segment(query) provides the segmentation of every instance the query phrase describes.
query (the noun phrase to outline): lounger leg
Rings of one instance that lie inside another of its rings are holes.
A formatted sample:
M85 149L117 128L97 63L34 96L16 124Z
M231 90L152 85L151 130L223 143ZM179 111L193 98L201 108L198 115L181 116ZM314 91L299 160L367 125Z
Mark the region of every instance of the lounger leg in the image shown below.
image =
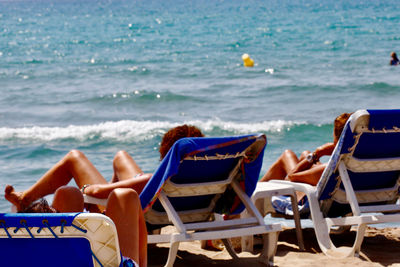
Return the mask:
M244 236L241 238L241 242L242 252L249 252L253 253L254 249L254 236L252 235L250 236ZM256 199L254 205L255 203L255 206L262 216L264 216L265 215L264 210L264 198L260 198L262 199ZM245 218L250 217L249 213L246 211L244 211L241 215L242 218Z
M233 248L231 241L228 239L222 239L224 245L230 255L233 259L238 259L238 255L237 257L235 250Z
M353 247L354 251L354 256L359 257L360 249L361 249L361 245L363 241L365 233L367 226L366 224L362 224L358 226L356 232L357 230L355 242Z
M320 248L324 254L330 257L335 258L342 258L349 257L354 255L354 247L341 247L337 248L333 243L330 237L330 230L332 225L334 225L329 219L323 217L323 215L320 209L318 200L315 192L311 193L306 193L309 200L310 206L311 215L312 219L317 240ZM364 233L362 231L362 236Z
M171 242L171 246L169 252L167 263L166 262L165 267L172 267L175 261L180 242Z
M297 239L300 250L303 251L305 250L304 245L302 230L301 225L300 217L297 204L297 199L295 194L290 196L291 198L293 212L296 230Z
M270 232L272 233L264 234L263 237L263 249L261 254L259 258L259 261L267 265L268 266L273 266L273 260L275 253L276 255L278 236L279 236L279 232Z
M243 236L241 242L242 252L253 252L254 240L254 236Z
M254 242L254 236L252 235L250 236L242 236L241 239L241 251L244 252L253 252ZM250 217L249 213L246 211L245 211L241 213L241 218L246 218Z
M352 247L337 247L333 244L329 235L330 225L324 220L320 220L319 223L314 222L314 227L316 234L317 240L321 249L323 253L330 257L337 258L343 258L355 256L358 256L360 251L361 245L364 238L365 231L367 226L366 224L361 224L357 226L356 233L356 237L354 243Z

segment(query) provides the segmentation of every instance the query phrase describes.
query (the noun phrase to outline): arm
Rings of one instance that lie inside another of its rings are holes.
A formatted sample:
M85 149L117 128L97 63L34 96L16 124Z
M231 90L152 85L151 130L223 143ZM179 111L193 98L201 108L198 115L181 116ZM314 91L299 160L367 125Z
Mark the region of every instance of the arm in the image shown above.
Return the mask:
M151 177L151 174L143 174L138 177L120 181L114 183L100 184L96 184L86 187L83 193L98 198L108 198L109 195L114 189L119 188L131 188L135 190L139 195Z
M312 185L316 185L325 167L325 164L314 165L314 163L319 161L320 157L327 155L331 155L335 147L335 143L326 143L316 149L313 153L313 162L310 162L306 159L301 160L296 166L292 172L287 175L289 179L294 182L300 182L307 183Z
M306 170L295 173L289 174L288 177L292 182L297 182L306 183L312 185L316 185L318 182L326 166L325 164L318 164L320 165L315 165L311 168Z
M296 166L288 175L290 175L310 169L315 163L319 161L320 157L327 155L331 155L335 147L334 143L327 143L319 147L312 153L313 155L313 162L310 162L305 158L299 162Z
M317 148L314 152L318 160L319 160L319 158L323 156L330 155L332 154L335 147L335 144L333 143L327 143Z

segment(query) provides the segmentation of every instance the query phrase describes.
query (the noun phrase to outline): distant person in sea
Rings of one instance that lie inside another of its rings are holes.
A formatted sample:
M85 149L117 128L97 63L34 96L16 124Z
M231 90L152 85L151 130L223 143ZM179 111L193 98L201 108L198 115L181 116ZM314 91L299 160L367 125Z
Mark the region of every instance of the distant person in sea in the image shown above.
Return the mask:
M390 65L399 65L400 63L399 59L398 58L396 53L394 52L392 52L391 55Z
M136 261L141 266L147 266L147 232L140 204L139 195L152 175L144 173L131 156L125 151L119 151L115 156L113 162L113 175L109 183L81 151L72 150L50 169L34 184L24 192L16 192L10 184L5 187L5 198L15 206L19 212L26 212L36 205L35 201L49 194L54 194L54 199L52 205L47 207L39 202L39 206L32 210L43 209L55 212L74 212L83 210L83 193L98 198L108 198L108 203L105 212L115 223L119 234L119 240L122 254ZM196 126L182 125L171 129L164 134L159 149L161 160L165 157L169 150L176 141L184 137L203 137L202 132ZM88 208L91 212L101 212L100 207L91 204ZM80 189L70 186L66 186L73 178ZM137 239L131 239L134 231Z
M302 152L299 159L293 151L289 150L285 150L279 158L275 161L267 172L260 180L260 182L265 182L273 179L282 180L289 180L295 182L307 183L313 185L317 184L327 164L322 164L319 160L322 156L331 155L339 139L345 125L351 114L352 113L343 113L334 120L334 124L333 143L327 143L317 148L314 152L306 151Z

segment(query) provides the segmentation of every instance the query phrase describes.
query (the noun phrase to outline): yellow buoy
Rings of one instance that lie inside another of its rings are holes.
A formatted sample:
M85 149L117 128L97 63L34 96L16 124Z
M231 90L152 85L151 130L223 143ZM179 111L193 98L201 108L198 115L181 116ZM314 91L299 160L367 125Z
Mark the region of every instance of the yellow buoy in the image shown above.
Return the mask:
M252 60L248 54L243 54L242 57L243 63L245 67L253 67L254 65L254 63L253 58Z

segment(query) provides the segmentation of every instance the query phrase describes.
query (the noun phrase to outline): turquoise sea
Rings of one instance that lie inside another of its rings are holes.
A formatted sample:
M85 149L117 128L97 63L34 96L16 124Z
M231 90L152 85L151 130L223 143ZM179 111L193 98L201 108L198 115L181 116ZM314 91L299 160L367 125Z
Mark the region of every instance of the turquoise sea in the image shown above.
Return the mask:
M0 212L8 212L10 207L3 197L3 189L6 184L13 184L17 190L24 190L41 176L67 152L75 148L85 152L107 179L111 178L113 155L121 149L129 151L146 173L154 171L159 162L157 148L163 133L171 127L184 123L197 125L209 136L223 136L258 132L265 133L268 139L262 174L285 148L290 148L298 152L315 149L319 145L332 139L332 121L339 113L371 108L399 108L400 92L400 67L389 67L390 52L400 52L400 11L398 1L268 0L252 1L224 0L158 0L152 1L58 0L0 1ZM243 68L241 55L246 52L256 61L253 68Z

